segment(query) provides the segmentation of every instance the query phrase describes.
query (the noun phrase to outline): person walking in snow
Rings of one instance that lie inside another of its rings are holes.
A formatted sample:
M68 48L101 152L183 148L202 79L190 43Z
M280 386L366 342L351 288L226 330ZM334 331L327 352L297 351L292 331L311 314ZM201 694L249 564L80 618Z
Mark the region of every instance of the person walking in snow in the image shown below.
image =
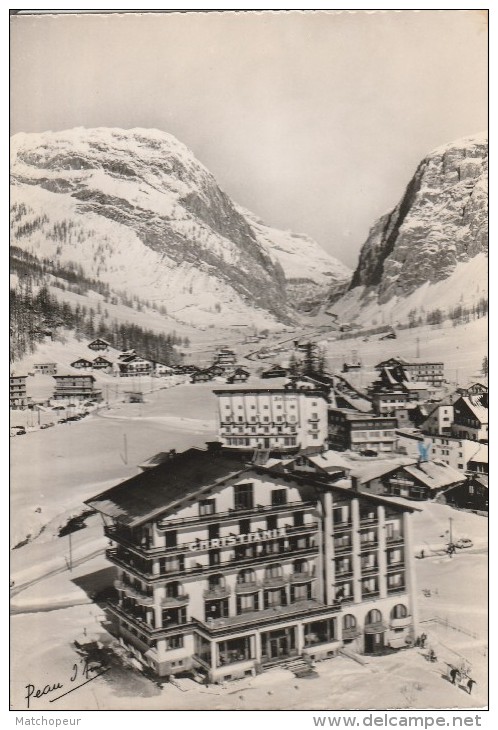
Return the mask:
M472 689L474 684L476 684L476 681L470 678L469 678L467 682L467 689L469 696L472 692Z
M454 668L453 667L450 671L451 682L452 684L456 684L456 680L459 673L458 669Z

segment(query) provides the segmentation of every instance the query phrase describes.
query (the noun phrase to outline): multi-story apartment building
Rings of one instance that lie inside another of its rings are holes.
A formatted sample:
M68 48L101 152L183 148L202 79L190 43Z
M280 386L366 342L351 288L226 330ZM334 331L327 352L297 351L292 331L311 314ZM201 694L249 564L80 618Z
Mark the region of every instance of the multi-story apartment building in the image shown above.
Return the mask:
M11 374L9 382L9 396L10 408L15 409L19 409L21 410L26 408L28 404L27 391L27 376Z
M219 437L223 446L230 449L249 450L261 449L280 452L291 452L306 448L324 446L327 440L327 398L325 392L316 388L310 383L295 383L291 382L282 388L266 389L245 387L240 389L224 390L215 390L218 401Z
M329 441L331 445L343 449L349 449L356 452L367 451L372 451L384 453L395 451L397 439L396 430L398 425L396 417L382 417L371 414L360 413L352 410L329 408L328 416L329 430Z
M467 438L459 438L448 435L444 436L424 435L424 441L425 445L430 447L430 458L435 461L439 461L460 471L466 472L469 468L469 463L480 451L483 445L477 443Z
M310 661L335 655L346 644L358 652L377 653L386 647L399 648L413 640L417 629L410 526L411 508L330 484L309 475L276 474L217 450L191 449L94 497L86 503L103 515L106 536L113 542L106 556L117 569L115 596L108 605L119 640L142 664L162 676L193 669L213 683L253 674L273 664L298 657Z
M34 372L39 374L52 375L57 374L57 363L36 363L33 367Z
M56 382L56 387L53 396L54 400L62 400L69 399L80 400L89 398L99 400L103 397L100 390L95 389L95 376L86 374L76 375L57 375L53 376Z

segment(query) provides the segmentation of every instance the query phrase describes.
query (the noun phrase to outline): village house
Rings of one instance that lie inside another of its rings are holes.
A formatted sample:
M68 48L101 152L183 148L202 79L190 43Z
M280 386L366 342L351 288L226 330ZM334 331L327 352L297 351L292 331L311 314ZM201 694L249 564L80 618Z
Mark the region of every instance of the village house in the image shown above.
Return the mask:
M82 370L89 370L93 368L93 362L87 359L83 358L79 358L71 363L71 367Z
M138 377L144 375L150 375L153 369L153 365L150 361L135 354L122 354L119 358L117 365L120 377Z
M438 497L438 501L448 504L461 509L484 512L488 513L489 507L488 475L474 475L472 474L467 476L466 481L450 488L442 492Z
M10 408L22 410L26 409L28 405L27 388L27 376L21 375L11 374L9 382L9 398Z
M488 439L488 401L487 392L480 395L462 396L454 403L454 416L452 430L453 435L460 438L466 438L487 443Z
M309 383L291 381L283 388L266 389L258 388L250 388L213 391L218 398L219 437L223 445L228 449L249 450L260 449L279 452L292 452L312 446L321 447L327 442L327 398L324 392L315 388Z
M283 378L288 377L289 371L281 366L276 364L261 373L261 377L265 379L276 378Z
M36 363L33 367L35 374L53 375L57 374L57 363Z
M432 461L424 461L420 459L415 462L395 465L384 462L384 464L377 463L358 465L353 472L352 476L354 488L377 495L397 496L415 500L421 500L432 499L441 491L451 486L459 485L465 481L465 474L456 470L445 464Z
M88 346L91 350L96 351L106 351L112 347L110 343L101 338L97 338L89 343Z
M99 370L108 370L113 368L113 362L102 356L99 356L94 359L92 364L94 369Z
M411 508L328 484L309 475L277 475L214 447L210 450L190 449L88 500L87 504L102 515L105 535L113 544L105 553L117 570L114 591L107 608L120 642L136 660L160 677L194 670L212 684L252 675L264 669L292 659L308 669L311 662L335 656L344 646L356 653L373 654L400 649L412 642L418 633L411 536Z
M383 417L372 414L362 413L351 410L333 408L329 408L328 415L329 444L340 449L348 449L357 452L371 451L376 453L395 452L397 439L396 430L398 425L395 417Z
M208 369L209 370L202 370L194 371L191 375L190 379L193 384L197 383L208 382L212 380L213 376L212 372Z
M231 384L241 382L246 382L250 375L249 371L241 367L235 369L235 370L227 379L227 383Z

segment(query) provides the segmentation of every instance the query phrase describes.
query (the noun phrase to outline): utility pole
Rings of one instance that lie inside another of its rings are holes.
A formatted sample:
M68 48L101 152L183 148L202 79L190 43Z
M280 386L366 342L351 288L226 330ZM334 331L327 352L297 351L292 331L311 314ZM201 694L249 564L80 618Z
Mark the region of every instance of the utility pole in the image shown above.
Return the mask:
M420 356L420 339L418 336L416 339L416 357L419 358Z

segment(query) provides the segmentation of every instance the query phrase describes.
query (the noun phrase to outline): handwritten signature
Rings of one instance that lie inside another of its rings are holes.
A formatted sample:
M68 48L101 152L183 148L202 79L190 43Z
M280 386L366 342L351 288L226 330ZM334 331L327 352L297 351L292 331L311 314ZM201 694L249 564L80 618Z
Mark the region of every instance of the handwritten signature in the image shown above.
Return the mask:
M69 681L70 685L59 682L45 685L43 688L38 688L33 684L28 684L25 686L26 692L25 698L27 703L27 709L30 709L30 702L34 699L38 699L53 693L59 691L58 695L49 700L52 703L58 700L101 676L108 671L109 667L102 668L100 665L95 666L94 663L90 664L87 658L82 658L79 663L73 664ZM65 691L59 692L69 686L71 687ZM78 684L71 686L78 680Z

